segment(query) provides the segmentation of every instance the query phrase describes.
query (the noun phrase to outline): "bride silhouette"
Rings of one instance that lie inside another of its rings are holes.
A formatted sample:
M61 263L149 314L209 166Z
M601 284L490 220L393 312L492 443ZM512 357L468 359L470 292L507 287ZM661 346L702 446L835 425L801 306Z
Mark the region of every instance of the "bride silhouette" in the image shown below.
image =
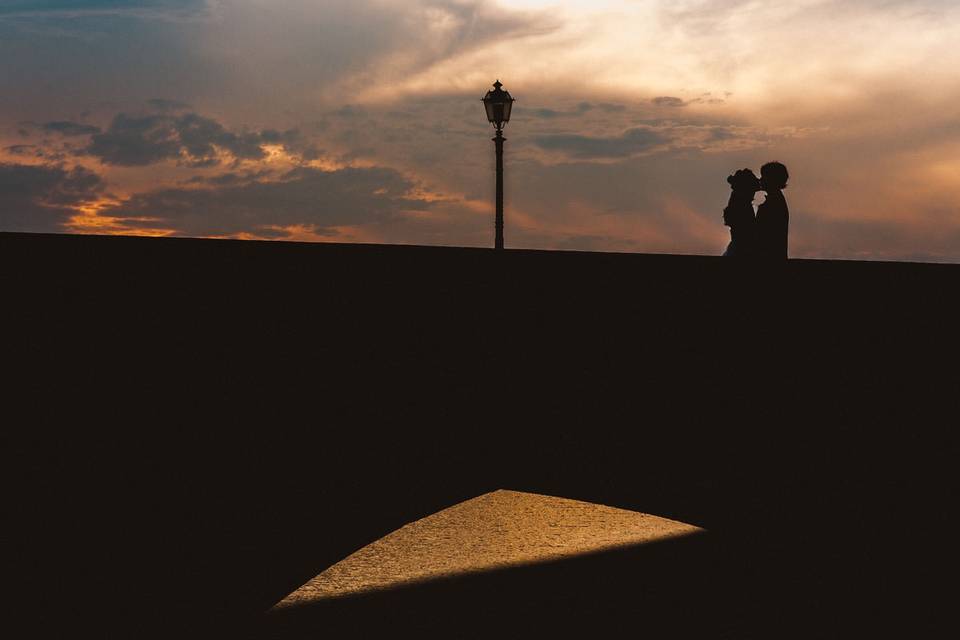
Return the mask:
M723 211L724 224L730 227L731 240L723 256L745 258L754 257L757 253L757 225L753 207L753 200L757 191L761 190L761 182L750 169L740 169L726 179L732 189L727 207Z

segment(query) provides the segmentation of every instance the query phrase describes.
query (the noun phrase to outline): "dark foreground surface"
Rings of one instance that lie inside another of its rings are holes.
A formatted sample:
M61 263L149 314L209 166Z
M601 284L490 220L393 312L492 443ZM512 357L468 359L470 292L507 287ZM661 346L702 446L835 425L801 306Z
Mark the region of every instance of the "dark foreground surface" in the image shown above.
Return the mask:
M429 637L673 633L675 637L847 637L896 630L923 636L950 630L951 585L955 574L955 426L957 422L960 266L794 261L778 269L742 266L717 258L435 248L0 234L0 283L3 293L4 432L9 453L6 603L35 635L72 637L91 630L101 637L366 637L410 632ZM341 601L282 616L263 614L272 604L332 563L409 521L497 487L533 491L635 509L706 527L710 534L532 567L518 568Z

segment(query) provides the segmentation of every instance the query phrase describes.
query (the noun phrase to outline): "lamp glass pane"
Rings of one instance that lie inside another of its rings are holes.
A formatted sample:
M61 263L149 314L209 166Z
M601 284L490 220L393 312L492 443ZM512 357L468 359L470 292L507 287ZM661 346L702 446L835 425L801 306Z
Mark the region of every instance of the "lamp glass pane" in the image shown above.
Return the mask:
M486 111L487 117L489 122L494 122L494 107L492 103L489 99L483 100Z

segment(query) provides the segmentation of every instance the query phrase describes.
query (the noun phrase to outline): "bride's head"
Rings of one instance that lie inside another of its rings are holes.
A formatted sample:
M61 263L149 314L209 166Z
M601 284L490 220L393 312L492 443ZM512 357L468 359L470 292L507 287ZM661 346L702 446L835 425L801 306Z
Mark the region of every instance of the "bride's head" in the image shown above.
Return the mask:
M734 191L748 193L752 194L761 189L760 181L750 169L742 169L737 171L726 179L728 183Z

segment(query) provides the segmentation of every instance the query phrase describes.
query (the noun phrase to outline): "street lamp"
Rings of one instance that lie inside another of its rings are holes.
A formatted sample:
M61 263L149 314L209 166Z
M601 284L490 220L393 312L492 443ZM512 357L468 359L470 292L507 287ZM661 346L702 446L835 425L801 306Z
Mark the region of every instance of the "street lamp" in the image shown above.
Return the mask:
M496 136L492 139L495 143L496 157L496 207L495 230L495 249L503 249L504 244L503 235L504 220L503 215L503 143L505 139L502 134L503 127L509 120L512 107L514 100L507 91L501 90L502 84L497 80L493 85L494 89L487 92L482 100L486 109L487 119L496 127Z

